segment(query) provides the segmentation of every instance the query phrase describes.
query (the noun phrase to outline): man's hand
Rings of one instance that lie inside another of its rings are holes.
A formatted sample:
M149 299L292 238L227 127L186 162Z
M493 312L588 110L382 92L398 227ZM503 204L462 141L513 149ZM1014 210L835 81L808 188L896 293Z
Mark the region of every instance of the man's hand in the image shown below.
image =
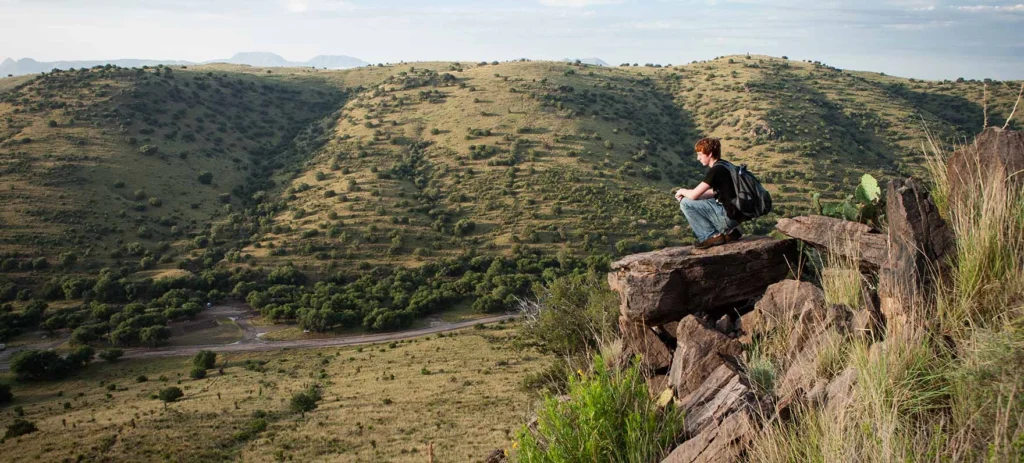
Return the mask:
M684 188L681 188L675 192L675 197L677 201L682 201L682 200L685 196L687 194L688 190Z

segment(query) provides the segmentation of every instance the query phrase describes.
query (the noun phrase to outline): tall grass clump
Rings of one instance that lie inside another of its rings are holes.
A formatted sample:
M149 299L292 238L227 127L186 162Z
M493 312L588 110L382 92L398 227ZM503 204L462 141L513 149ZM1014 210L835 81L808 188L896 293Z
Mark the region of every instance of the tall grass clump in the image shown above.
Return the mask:
M820 282L827 304L841 304L857 310L861 305L863 290L863 279L859 266L859 244L850 237L840 237L828 248L838 251L827 253L820 271Z
M546 463L613 462L617 463L658 461L672 449L683 428L683 413L671 405L661 410L650 397L646 383L637 364L621 370L609 369L601 357L596 355L590 372L579 371L569 377L567 400L548 395L539 411L535 427L524 426L517 435L516 461L523 463Z
M983 168L977 161L977 144L968 144L958 148L968 153L968 158L976 161L967 168L973 170L962 174L965 178L950 178L946 168L948 156L930 139L931 152L928 167L933 180L932 196L944 201L940 208L957 236L956 259L949 272L948 279L940 279L943 295L936 300L944 330L957 331L969 326L986 325L992 322L1002 322L1005 311L1020 303L1024 290L1024 204L1022 182L1010 178L1024 173L1002 173ZM960 185L954 192L953 183Z

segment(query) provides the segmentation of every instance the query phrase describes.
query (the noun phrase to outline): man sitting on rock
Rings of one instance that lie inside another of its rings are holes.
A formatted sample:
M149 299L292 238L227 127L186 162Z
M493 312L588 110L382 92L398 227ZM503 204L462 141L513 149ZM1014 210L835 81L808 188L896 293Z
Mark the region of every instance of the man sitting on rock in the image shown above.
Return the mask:
M721 142L716 138L703 138L696 143L697 160L709 169L703 181L693 189L681 188L675 192L675 197L680 203L680 207L697 239L696 248L704 249L739 239L742 234L738 228L740 215L731 201L735 196L735 188L731 173L721 162Z

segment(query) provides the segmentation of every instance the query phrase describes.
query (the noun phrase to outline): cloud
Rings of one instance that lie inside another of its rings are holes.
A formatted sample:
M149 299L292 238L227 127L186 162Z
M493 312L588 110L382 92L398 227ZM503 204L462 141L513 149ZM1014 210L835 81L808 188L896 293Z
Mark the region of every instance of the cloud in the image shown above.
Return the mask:
M679 23L661 20L656 20L652 21L636 21L619 23L612 26L613 28L620 29L647 30L677 30L684 29L683 25Z
M951 21L929 21L922 23L904 23L886 24L881 27L885 28L906 31L918 31L935 28L952 26L955 22Z
M624 0L539 0L539 3L544 6L552 7L577 8L600 5L621 4Z
M355 8L346 2L338 0L284 0L284 8L291 13L326 12L345 11L352 10Z
M971 12L1001 12L1024 13L1024 4L1017 4L1015 5L973 5L959 6L955 7L957 10Z

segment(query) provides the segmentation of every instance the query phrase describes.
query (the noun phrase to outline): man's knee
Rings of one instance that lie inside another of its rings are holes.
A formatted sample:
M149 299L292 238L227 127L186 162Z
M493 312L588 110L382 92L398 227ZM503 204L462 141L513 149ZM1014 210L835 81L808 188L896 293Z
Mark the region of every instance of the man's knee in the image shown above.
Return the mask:
M698 202L697 200L693 200L689 198L684 197L681 201L681 203L680 207L684 209L692 209Z

